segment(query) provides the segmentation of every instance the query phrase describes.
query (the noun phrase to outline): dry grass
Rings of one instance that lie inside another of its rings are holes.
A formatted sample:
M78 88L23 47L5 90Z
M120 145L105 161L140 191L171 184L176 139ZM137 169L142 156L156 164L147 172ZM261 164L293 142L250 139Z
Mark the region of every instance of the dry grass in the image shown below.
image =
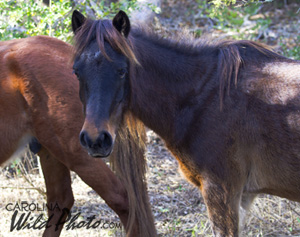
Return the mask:
M150 195L158 231L163 236L212 236L205 206L202 198L197 189L182 178L177 170L177 163L163 145L160 139L150 132L149 134L151 138L149 148L149 164L148 178ZM255 200L250 211L247 216L242 236L300 236L300 204L292 201L269 195L262 195Z
M0 188L1 192L0 199L0 236L42 236L43 230L26 229L17 231L16 229L10 233L12 218L14 211L10 211L6 210L6 206L10 203L12 203L9 208L13 207L17 204L21 205L22 201L32 205L39 206L39 210L27 211L19 212L17 220L23 212L26 216L30 211L30 216L34 218L30 223L34 222L38 216L42 214L47 219L47 210L42 206L46 204L45 186L43 176L34 170L28 173L24 168L21 162L16 165L15 162L8 165L9 167L14 163L16 167L12 170L17 170L17 174L11 174L5 167L0 174ZM72 172L72 186L74 194L75 203L72 209L72 216L80 212L80 216L76 222L84 221L88 221L88 217L95 215L96 217L94 222L100 220L114 223L118 225L120 224L119 218L94 191L81 180L76 174ZM94 229L88 230L84 228L78 229L69 229L65 226L62 232L61 236L103 236L122 236L123 231L118 228L114 229Z
M160 236L211 236L211 232L205 205L201 196L197 189L182 178L179 173L177 163L164 146L161 140L153 132L149 131L148 134L149 139L148 152L147 156L149 169L147 174L150 199L156 223L157 230ZM246 219L245 227L241 236L300 236L300 204L276 197L267 195L257 198ZM33 174L29 174L21 170L20 174L13 177L8 177L7 171L1 171L0 176L1 201L0 208L0 236L38 236L42 234L42 231L36 230L25 230L9 232L13 212L6 211L5 206L9 203L15 203L23 201L30 203L37 203L42 206L46 202L45 196L41 194L45 189L43 178L39 173ZM81 180L75 173L72 173L72 185L75 199L75 203L72 211L74 216L77 212L81 212L81 216L78 222L84 220L95 214L97 220L101 219L110 222L119 223L119 219L115 214L93 190L84 183ZM122 232L118 229L85 229L67 230L65 226L61 236L122 236ZM45 212L37 211L31 214L36 217L41 214L47 215Z

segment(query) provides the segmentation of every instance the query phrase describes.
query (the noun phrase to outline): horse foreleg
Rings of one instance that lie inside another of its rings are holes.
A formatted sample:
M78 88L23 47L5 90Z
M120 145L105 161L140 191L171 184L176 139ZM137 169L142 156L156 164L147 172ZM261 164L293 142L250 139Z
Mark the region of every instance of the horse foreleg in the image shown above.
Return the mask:
M43 236L59 236L61 231L68 212L71 208L74 202L74 199L71 187L71 183L70 172L68 168L60 162L53 157L45 148L41 148L43 149L38 153L40 157L42 169L44 175L47 192L47 196L48 214L49 217L45 232L44 232Z
M241 193L234 189L227 188L228 186L221 182L213 182L209 180L202 180L201 185L201 190L203 198L208 210L208 213L214 236L239 236L239 209L241 197Z
M116 176L101 159L96 159L89 157L87 154L83 153L72 158L72 165L71 169L77 173L83 181L95 190L105 201L118 215L122 223L125 227L127 232L127 226L129 215L129 205L127 196L127 192L125 188L120 181ZM130 234L132 236L142 236L142 233L138 234L138 230L137 226L134 226Z

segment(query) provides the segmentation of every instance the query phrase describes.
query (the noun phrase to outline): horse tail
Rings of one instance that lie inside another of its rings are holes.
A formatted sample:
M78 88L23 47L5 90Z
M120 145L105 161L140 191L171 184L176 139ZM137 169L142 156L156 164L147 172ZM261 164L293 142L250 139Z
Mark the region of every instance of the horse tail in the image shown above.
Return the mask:
M146 159L145 154L146 142L146 137L145 128L143 124L129 113L124 114L123 121L118 131L116 140L115 149L116 154L110 161L112 169L116 172L127 191L129 206L129 219L126 227L128 236L132 236L133 227L137 222L139 236L147 236L151 237L157 235L154 223L154 219L152 213L147 190L147 184L145 175L146 173Z

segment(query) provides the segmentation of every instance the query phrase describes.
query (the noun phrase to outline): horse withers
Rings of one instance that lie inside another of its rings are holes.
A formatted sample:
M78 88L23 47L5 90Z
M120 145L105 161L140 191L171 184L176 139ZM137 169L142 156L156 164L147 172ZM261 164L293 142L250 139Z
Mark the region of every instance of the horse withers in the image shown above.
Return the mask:
M1 114L0 123L0 130L2 134L0 153L0 163L4 162L20 148L29 143L32 150L39 154L47 191L47 200L48 206L57 204L60 210L65 208L70 209L74 201L71 185L70 170L75 171L85 183L94 189L119 216L128 234L134 236L155 235L155 230L151 210L149 206L145 184L143 183L145 170L143 165L134 165L134 159L143 159L144 146L141 142L137 143L139 139L132 137L124 131L124 136L130 139L124 140L118 138L115 150L111 156L117 175L112 172L102 160L91 159L79 143L78 136L84 120L82 113L82 106L78 96L79 88L78 81L72 73L72 60L74 51L72 46L57 39L45 36L37 36L24 39L6 41L0 43L0 110ZM61 219L62 213L56 207L53 211L49 210L49 222L43 236L58 236L64 226L60 224L56 228L56 224L64 222L66 215ZM131 154L127 147L138 144L139 153ZM123 171L125 166L132 172ZM142 223L151 223L145 228ZM123 158L128 155L132 160ZM140 127L141 134L144 127Z
M267 193L300 202L300 62L276 54L266 46L250 41L234 41L210 42L199 39L166 39L140 27L131 27L129 19L125 13L121 11L111 20L89 20L77 11L73 12L72 23L76 44L76 56L73 67L80 82L80 98L84 106L85 120L80 137L81 144L95 157L105 157L113 148L117 129L128 114L141 121L163 138L167 146L179 162L180 167L187 179L199 188L206 204L213 232L217 236L239 236L239 210L248 210L256 194Z

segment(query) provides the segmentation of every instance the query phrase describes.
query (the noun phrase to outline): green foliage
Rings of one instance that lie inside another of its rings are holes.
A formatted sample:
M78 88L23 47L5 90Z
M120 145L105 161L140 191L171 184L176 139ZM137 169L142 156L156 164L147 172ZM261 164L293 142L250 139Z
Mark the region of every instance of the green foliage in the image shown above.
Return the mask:
M0 0L0 14L2 22L0 28L0 40L8 40L14 38L23 38L28 36L41 35L47 35L54 36L61 39L68 39L68 33L70 30L70 16L66 18L66 15L70 14L71 10L70 2L61 0L56 2L52 3L50 7L45 6L40 0L39 2L32 0L23 1L21 0Z
M241 14L238 13L238 11L228 8L225 8L217 12L213 12L213 11L208 15L212 15L213 14L216 20L217 19L219 22L218 27L216 27L220 29L229 28L238 27L242 25L244 22L244 20Z
M201 0L198 0L198 5L202 12L203 17L207 16L212 19L215 24L215 28L222 30L225 32L231 31L238 33L237 35L241 37L245 36L240 34L240 28L248 18L248 17L256 14L261 7L263 3L254 0L244 4L237 5L233 7L228 7L225 5L237 3L235 0L222 0L212 1L213 4L208 4ZM270 24L269 19L265 20L266 19L259 19L254 26L248 29L248 31L255 31L266 25Z
M110 18L112 17L120 10L126 11L129 15L133 10L138 9L138 7L137 0L120 0L115 2L102 0L94 2L94 1L89 0L87 1L81 1L81 3L77 4L76 7L79 10L89 16L99 18Z
M115 2L111 2L106 0L96 1L89 0L85 1L75 1L53 0L49 6L44 5L41 0L0 0L0 39L1 41L37 35L47 35L55 37L68 42L72 38L71 25L71 15L74 9L78 9L84 14L90 17L95 18L111 17L121 9L129 13L138 8L136 0L122 0Z
M189 231L191 233L191 237L196 237L198 232L199 232L199 229L197 223L193 228L187 229L184 231Z
M216 6L214 7L219 8L225 5L226 7L226 5L235 4L236 2L236 0L214 0L210 1Z
M298 60L300 60L300 36L297 36L294 40L293 45L288 47L288 46L282 42L280 43L283 53L286 57L292 58ZM283 40L282 38L281 40Z
M263 2L259 0L246 0L248 1L244 0L240 1L234 0L211 0L211 2L214 6L215 9L217 9L228 6L237 4L237 2L241 5L245 5L253 3L261 3ZM271 2L274 0L264 0L266 1L262 1L264 2Z
M264 10L269 9L278 9L283 8L286 12L287 18L294 19L299 15L299 10L290 8L288 12L283 4L283 1L276 0L259 1L255 0L250 1L220 0L213 0L208 3L208 2L201 0L196 0L203 19L208 19L212 23L211 27L218 29L223 34L230 38L237 39L261 40L263 42L268 44L270 39L274 37L273 41L278 40L280 47L279 52L289 58L300 59L300 36L291 38L285 36L278 39L276 39L277 33L270 37L268 34L272 31L272 25L276 24L274 20L278 22L278 19L273 14L274 10L267 12ZM202 33L201 30L195 30L195 34L199 37ZM291 24L296 23L295 19ZM273 3L269 4L270 1Z

